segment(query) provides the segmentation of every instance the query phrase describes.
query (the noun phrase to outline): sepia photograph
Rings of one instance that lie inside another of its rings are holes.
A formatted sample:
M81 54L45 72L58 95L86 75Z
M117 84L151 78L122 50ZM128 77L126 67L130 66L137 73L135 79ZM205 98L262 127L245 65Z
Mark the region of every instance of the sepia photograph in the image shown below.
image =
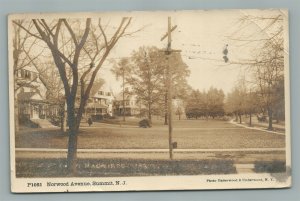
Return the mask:
M283 9L233 9L227 10L140 11L75 13L41 13L11 14L8 18L9 77L11 180L11 191L17 193L101 191L138 191L272 188L287 188L291 186L289 52L288 11Z

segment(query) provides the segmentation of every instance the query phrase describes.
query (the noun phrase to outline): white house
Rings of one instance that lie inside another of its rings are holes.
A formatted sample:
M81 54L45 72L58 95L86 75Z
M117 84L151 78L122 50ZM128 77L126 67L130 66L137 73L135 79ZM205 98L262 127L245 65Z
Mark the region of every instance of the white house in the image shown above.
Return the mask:
M118 93L115 99L114 104L114 112L115 114L120 116L124 114L124 112L126 116L131 116L140 115L142 107L142 105L138 102L137 97L137 95L133 94L130 93L127 87L124 92L124 99L123 98L123 92ZM124 105L123 102L123 100L124 101Z
M16 71L15 78L15 94L17 102L14 104L18 104L19 116L21 118L37 119L41 118L45 118L46 112L46 108L47 106L45 101L46 99L46 93L47 89L46 86L40 78L39 72L37 70L34 66L26 66Z
M104 84L95 94L91 94L86 107L85 114L87 116L100 116L107 115L112 116L113 114L113 104L114 98L111 88L110 90L106 84Z

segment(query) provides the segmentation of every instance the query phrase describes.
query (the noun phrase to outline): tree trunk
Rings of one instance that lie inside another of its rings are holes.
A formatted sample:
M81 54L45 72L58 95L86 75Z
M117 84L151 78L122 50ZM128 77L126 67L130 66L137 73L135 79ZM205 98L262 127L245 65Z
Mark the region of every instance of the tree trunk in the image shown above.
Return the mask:
M268 108L268 115L269 119L268 124L268 130L273 130L272 121L273 123L273 112L271 108Z
M69 176L75 176L76 174L77 155L77 146L78 134L78 130L76 129L76 125L71 124L71 126L69 126L69 136L68 147L67 164L68 172Z
M67 104L68 120L69 130L69 134L68 149L67 162L68 174L73 176L76 175L77 154L77 148L78 130L78 126L79 122L76 122L74 102L75 102L75 97L74 100L68 101Z
M242 115L241 114L237 115L239 116L239 123L242 124Z
M149 103L148 106L148 118L150 123L152 123L152 119L151 110L151 103Z
M252 124L252 113L250 111L249 118L249 125L251 128Z

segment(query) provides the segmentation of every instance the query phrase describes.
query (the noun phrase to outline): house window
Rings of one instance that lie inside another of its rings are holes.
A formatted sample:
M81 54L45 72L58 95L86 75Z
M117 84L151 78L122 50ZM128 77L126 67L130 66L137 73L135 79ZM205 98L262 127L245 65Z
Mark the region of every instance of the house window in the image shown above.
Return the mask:
M98 93L99 95L103 95L103 91L98 91Z
M107 96L111 96L111 93L109 92L107 92Z
M21 69L21 77L24 78L25 78L25 70Z
M17 73L17 77L20 78L21 78L21 71L23 70L18 70Z
M30 71L25 70L25 79L31 79L31 75Z

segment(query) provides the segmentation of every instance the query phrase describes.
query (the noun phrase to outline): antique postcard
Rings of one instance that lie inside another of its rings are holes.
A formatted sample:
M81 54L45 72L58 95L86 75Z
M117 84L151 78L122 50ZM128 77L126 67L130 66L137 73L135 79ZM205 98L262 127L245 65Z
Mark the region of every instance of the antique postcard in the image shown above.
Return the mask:
M248 10L230 10L150 11L78 13L45 13L13 14L8 17L9 80L11 155L11 191L17 193L46 192L121 191L186 190L253 188L286 188L291 186L290 112L288 11L284 9Z

